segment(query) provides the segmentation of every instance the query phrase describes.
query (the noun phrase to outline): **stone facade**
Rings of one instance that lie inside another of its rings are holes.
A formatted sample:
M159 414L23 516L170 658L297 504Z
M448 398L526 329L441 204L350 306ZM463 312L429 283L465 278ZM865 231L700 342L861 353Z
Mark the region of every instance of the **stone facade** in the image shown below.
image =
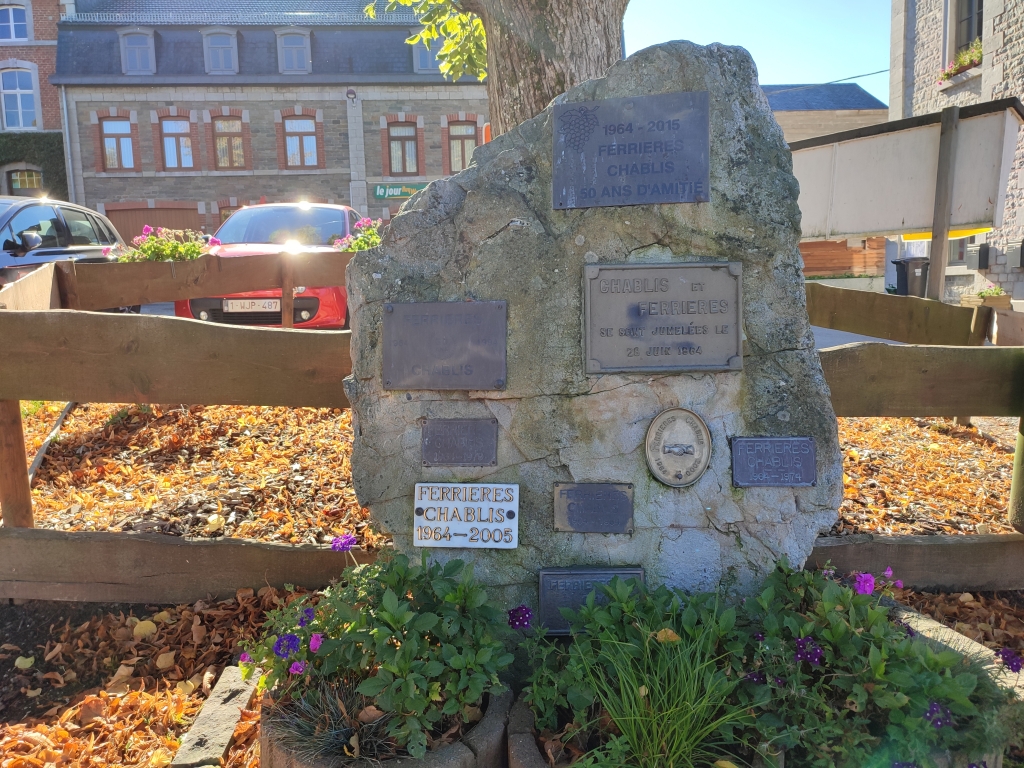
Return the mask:
M940 71L952 60L954 25L958 0L893 0L890 81L890 119L895 120L939 111L948 106L962 106L1012 96L1024 98L1024 4L1016 0L985 0L982 26L983 61L981 65L957 75L947 83L938 83ZM960 266L947 267L947 299L956 300L962 293L972 293L990 282L999 285L1016 299L1024 299L1024 269L1007 265L1007 245L1024 240L1024 134L1019 135L1014 163L1010 176L1002 226L987 234L976 236L976 242L986 242L990 245L989 270L976 271Z
M382 247L355 256L346 276L352 317L353 375L344 381L354 414L353 480L359 498L402 551L413 552L415 482L519 483L519 546L513 550L432 549L431 556L472 558L478 576L498 589L502 604L536 603L538 568L562 566L644 566L649 581L690 589L750 589L780 556L800 565L835 519L843 485L836 424L808 322L799 250L798 188L782 133L757 82L754 64L743 49L676 42L648 48L613 66L604 79L583 83L555 101L571 103L646 94L706 90L710 91L710 203L553 210L551 196L553 107L480 148L470 169L432 184L406 204L387 229ZM742 262L744 352L742 372L590 375L584 372L582 279L585 265L601 263ZM396 391L383 389L382 320L387 302L506 300L508 305L507 380L503 391ZM818 449L817 486L801 488L737 488L732 485L729 440L736 435L813 435ZM692 409L706 421L712 436L710 468L694 485L673 489L654 480L645 462L645 432L658 412L674 406ZM614 482L634 484L633 534L566 533L553 531L554 482ZM498 421L497 466L477 468L424 467L420 452L422 418L486 418Z

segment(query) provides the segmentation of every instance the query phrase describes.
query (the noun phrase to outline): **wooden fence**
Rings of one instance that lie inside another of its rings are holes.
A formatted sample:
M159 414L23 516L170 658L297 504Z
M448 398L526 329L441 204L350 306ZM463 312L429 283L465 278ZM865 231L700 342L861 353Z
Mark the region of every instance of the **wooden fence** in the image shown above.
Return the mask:
M162 601L202 596L257 581L319 586L347 565L347 556L318 547L298 548L176 539L166 546L134 534L91 534L34 530L19 399L38 399L95 402L226 404L346 407L342 379L350 373L349 333L225 326L186 319L69 311L184 299L293 285L342 285L349 254L322 253L220 259L208 256L189 263L47 265L0 290L0 336L4 341L4 362L0 369L0 503L4 524L0 531L0 597ZM870 342L822 350L820 356L837 416L1021 416L1024 399L1024 348L981 346L991 310L951 307L927 300L865 293L809 283L807 292L810 318L815 325L907 342L905 347ZM1024 537L1017 537L1014 553L1024 555ZM119 546L136 554L114 557ZM1015 471L1013 500L1020 495Z

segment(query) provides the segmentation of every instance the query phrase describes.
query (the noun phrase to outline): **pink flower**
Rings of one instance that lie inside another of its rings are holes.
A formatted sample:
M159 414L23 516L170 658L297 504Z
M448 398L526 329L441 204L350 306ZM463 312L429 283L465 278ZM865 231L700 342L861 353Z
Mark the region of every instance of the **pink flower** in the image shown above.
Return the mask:
M239 659L240 663L251 663L252 659L250 655L246 652L242 652Z
M869 595L873 593L875 588L875 579L873 575L868 573L855 574L855 579L854 588L857 594L865 595Z
M154 228L149 225L144 225L143 229L142 230L142 234L147 236L154 232Z
M296 675L301 674L304 672L306 664L302 661L293 662L289 669L289 673Z
M311 637L309 643L309 647L312 653L316 653L319 649L322 643L322 637L323 637L321 633L314 633Z
M367 217L365 217L360 219L354 224L354 228L359 229L365 228L373 225L373 220Z
M888 579L891 579L893 575L893 571L891 567L891 566L886 568L883 575Z
M209 246L218 246L222 245L222 241L215 237L212 237L207 241Z
M103 256L107 256L111 253L112 249L112 247L111 246L107 246L102 249L102 254Z

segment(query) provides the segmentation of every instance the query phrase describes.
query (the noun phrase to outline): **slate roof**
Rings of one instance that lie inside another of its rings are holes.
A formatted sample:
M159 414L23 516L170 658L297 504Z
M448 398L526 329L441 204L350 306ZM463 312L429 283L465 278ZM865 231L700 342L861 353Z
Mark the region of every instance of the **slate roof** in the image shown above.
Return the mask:
M371 19L362 12L368 0L78 0L75 14L64 17L64 21L76 23L168 25L244 25L248 26L279 25L320 26L363 24L372 25L417 25L413 12L404 10L392 13L384 13L385 0L378 0L377 19Z
M855 83L837 83L818 85L761 85L773 111L844 110L870 110L887 109L887 105Z

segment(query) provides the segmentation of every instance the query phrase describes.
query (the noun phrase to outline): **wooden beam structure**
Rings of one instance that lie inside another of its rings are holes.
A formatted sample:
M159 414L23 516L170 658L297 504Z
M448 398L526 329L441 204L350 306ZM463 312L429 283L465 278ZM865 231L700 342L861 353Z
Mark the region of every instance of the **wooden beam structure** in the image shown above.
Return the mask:
M56 531L39 529L6 529L0 527L0 599L11 598L102 602L123 602L160 604L189 603L201 599L233 596L239 588L283 587L287 582L310 589L325 587L354 562L372 562L377 555L359 550L344 553L332 551L329 545L292 545L231 539L188 539L158 534Z
M840 288L808 280L806 287L808 314L811 325L910 344L926 345L977 346L983 344L991 319L992 308L988 307L975 308L954 306L922 298Z
M31 528L33 524L33 516L30 484L26 456L26 448L19 401L15 399L0 399L0 514L5 528Z
M58 266L63 308L89 310L199 298L281 287L286 273L292 277L293 285L312 287L344 286L346 266L354 254L350 252L319 251L299 254L278 253L224 258L208 254L192 261L175 262L100 263L60 262Z
M927 288L927 298L939 301L943 299L945 292L945 275L948 256L949 235L952 211L955 176L954 172L957 150L957 142L960 107L955 104L944 108L941 113L940 135L939 140L937 174L934 199L934 207Z
M859 343L821 350L819 354L836 416L959 416L965 413L980 416L1019 416L1024 408L1024 348L998 347L897 346L882 343Z
M19 279L0 288L0 310L17 311L59 309L61 305L54 263L47 263Z
M85 402L221 404L281 406L349 407L341 382L351 371L349 352L350 332L270 329L221 325L180 318L64 311L22 312L0 312L0 336L4 341L4 364L0 368L0 400L32 399Z

